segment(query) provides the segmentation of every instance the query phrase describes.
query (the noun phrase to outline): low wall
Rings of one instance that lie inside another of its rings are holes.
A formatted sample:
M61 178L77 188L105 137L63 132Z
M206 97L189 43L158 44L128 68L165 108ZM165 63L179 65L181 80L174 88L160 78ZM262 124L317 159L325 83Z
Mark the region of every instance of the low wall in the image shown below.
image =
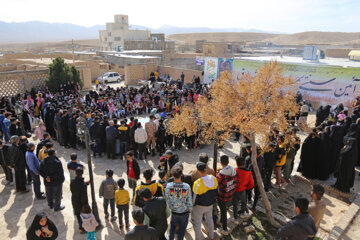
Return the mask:
M181 73L183 72L185 76L185 80L184 78L185 83L191 83L192 81L193 76L195 75L195 77L199 76L202 83L203 80L202 71L193 70L180 68L173 67L167 66L159 66L158 70L160 75L168 74L169 75L174 79L180 79Z
M125 71L125 84L128 85L138 85L138 80L145 80L149 79L151 71L152 72L153 72L157 71L158 65L156 64L142 64L138 65L126 65L124 69Z

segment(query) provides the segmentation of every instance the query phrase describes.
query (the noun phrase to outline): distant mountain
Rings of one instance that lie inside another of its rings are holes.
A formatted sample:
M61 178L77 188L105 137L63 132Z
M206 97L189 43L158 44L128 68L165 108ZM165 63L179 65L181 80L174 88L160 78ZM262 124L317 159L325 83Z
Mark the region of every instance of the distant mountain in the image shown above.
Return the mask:
M49 23L37 21L23 22L15 23L17 22L8 23L0 21L0 44L9 43L19 43L63 41L68 40L94 39L99 37L99 30L105 29L105 25L96 25L92 27L87 27L66 23ZM154 33L165 33L165 35L184 33L196 33L219 32L251 32L264 33L263 31L252 29L233 28L219 29L202 27L190 28L171 26L165 25L156 29L138 25L131 25L130 29L149 30Z
M77 40L82 39L88 39L99 38L99 29L105 29L105 26L100 25L96 25L92 27L85 27L77 25L65 23L49 23L37 21L31 21L33 22L10 23L0 22L0 43L17 43L34 42L57 41L61 41L75 39Z

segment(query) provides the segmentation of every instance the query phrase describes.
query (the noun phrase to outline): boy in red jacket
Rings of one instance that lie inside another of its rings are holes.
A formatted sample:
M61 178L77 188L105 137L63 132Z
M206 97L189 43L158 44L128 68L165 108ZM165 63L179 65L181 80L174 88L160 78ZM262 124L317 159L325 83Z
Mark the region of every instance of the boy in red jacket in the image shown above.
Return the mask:
M236 156L235 158L237 165L237 169L236 167L237 174L239 181L238 187L236 188L233 200L234 212L233 210L234 216L234 223L238 225L238 202L240 201L241 205L240 216L240 218L247 218L250 216L248 212L247 205L247 199L246 190L250 190L254 187L254 183L251 171L245 168L245 159L240 157L241 156Z

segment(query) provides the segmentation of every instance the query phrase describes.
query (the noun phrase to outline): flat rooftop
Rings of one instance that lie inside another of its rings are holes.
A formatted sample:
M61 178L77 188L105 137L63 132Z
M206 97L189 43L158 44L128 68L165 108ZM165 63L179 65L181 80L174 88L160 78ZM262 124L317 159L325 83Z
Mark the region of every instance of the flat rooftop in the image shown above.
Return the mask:
M315 65L330 66L351 67L360 68L360 60L359 62L355 61L351 61L345 58L331 58L319 59L319 61L315 61L303 60L302 57L298 57L282 56L284 57L276 56L260 56L258 57L236 57L233 59L249 60L258 61L262 61L266 62L271 61L277 61L283 63L289 63L305 65Z
M159 59L160 57L151 56L135 55L119 54L108 54L110 55L121 58L126 58L141 59Z

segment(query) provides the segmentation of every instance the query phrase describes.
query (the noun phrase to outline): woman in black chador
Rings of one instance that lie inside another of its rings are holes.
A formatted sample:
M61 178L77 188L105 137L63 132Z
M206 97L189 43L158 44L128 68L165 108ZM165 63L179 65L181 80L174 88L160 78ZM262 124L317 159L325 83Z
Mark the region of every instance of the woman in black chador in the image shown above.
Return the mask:
M355 166L358 158L358 154L356 134L357 128L356 124L351 124L348 134L344 138L344 142L345 146L341 149L340 153L340 157L338 173L338 177L336 182L334 186L341 191L346 192L350 192L350 188L352 188L354 184L355 174Z
M320 155L319 156L320 143L320 139L318 135L317 134L315 129L313 129L313 132L309 134L307 138L305 140L302 146L300 158L300 163L297 171L302 173L306 178L316 178L316 174L315 163L317 161L319 161Z
M54 240L58 237L58 233L57 229L55 225L51 220L47 218L46 213L42 212L36 215L29 229L28 229L26 237L27 237L27 240Z

